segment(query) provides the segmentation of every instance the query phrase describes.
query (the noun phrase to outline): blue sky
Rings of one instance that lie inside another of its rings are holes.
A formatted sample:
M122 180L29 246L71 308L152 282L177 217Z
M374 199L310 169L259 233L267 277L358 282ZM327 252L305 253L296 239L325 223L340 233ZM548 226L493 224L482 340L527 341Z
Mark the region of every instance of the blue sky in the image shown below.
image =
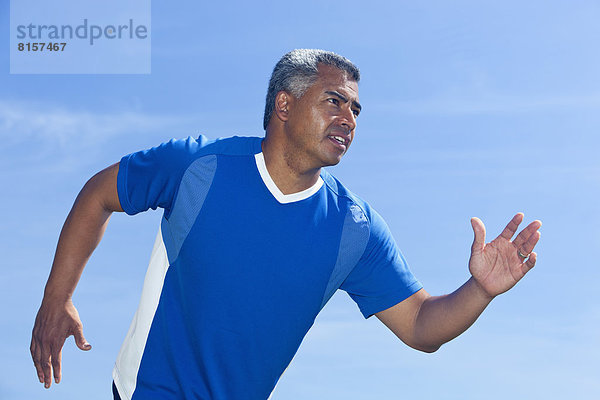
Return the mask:
M600 4L590 1L497 2L354 2L305 1L286 4L263 2L152 2L152 71L146 75L9 75L9 1L0 2L0 22L5 39L0 42L0 155L3 221L0 225L2 334L0 349L0 399L106 399L109 395L112 365L135 310L161 212L150 212L136 217L114 214L104 239L89 262L74 297L93 351L83 354L69 338L63 354L63 382L46 392L38 382L28 351L31 329L50 267L60 228L78 192L91 175L130 152L153 146L173 137L251 135L262 136L262 115L268 77L279 56L294 48L324 48L344 54L361 68L360 100L363 107L355 141L343 162L330 170L384 216L413 271L432 295L453 291L468 278L467 264L472 237L469 218L478 215L486 225L489 239L496 237L515 212L524 211L526 223L539 218L543 223L537 267L510 292L498 297L470 330L432 355L407 348L375 318L364 320L346 293L337 293L317 320L275 391L274 399L389 399L418 397L426 399L591 398L600 393L600 306L596 294L600 267L600 161L600 54L596 49L600 34Z

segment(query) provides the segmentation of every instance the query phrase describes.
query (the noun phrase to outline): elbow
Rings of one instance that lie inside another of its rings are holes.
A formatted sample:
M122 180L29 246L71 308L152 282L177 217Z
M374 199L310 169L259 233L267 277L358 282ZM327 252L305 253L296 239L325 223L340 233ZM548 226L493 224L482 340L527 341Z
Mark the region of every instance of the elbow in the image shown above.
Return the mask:
M415 343L410 345L412 348L425 353L433 353L440 349L442 345L443 344L429 344L419 343Z
M426 347L422 346L424 347L415 348L418 350L425 353L433 353L437 351L442 346L436 346Z

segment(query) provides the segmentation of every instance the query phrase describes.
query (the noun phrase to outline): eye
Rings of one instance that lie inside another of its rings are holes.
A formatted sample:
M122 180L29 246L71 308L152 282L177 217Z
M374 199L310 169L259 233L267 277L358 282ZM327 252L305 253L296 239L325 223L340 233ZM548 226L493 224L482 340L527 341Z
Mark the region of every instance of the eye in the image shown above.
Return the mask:
M351 111L353 112L355 118L359 116L360 112L359 110L355 109Z
M335 98L328 98L327 101L335 105L339 105L339 99Z

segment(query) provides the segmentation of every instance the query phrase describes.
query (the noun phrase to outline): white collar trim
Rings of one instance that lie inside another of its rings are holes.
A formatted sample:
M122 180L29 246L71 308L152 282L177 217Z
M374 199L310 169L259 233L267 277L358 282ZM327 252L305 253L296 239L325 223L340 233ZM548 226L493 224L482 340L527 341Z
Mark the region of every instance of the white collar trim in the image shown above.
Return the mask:
M312 186L300 192L289 194L283 194L273 181L267 169L263 154L262 152L255 154L256 164L260 175L264 183L269 191L279 203L284 204L303 200L318 192L323 185L323 180L319 175L317 182Z

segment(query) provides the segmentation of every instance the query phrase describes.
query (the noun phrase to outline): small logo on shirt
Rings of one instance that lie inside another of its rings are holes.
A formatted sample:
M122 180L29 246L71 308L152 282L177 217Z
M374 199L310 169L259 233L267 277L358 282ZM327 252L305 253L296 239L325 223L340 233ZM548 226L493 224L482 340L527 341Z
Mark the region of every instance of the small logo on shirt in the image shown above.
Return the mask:
M366 223L367 219L365 215L362 210L358 206L354 204L350 206L350 210L352 214L353 220L357 223Z

